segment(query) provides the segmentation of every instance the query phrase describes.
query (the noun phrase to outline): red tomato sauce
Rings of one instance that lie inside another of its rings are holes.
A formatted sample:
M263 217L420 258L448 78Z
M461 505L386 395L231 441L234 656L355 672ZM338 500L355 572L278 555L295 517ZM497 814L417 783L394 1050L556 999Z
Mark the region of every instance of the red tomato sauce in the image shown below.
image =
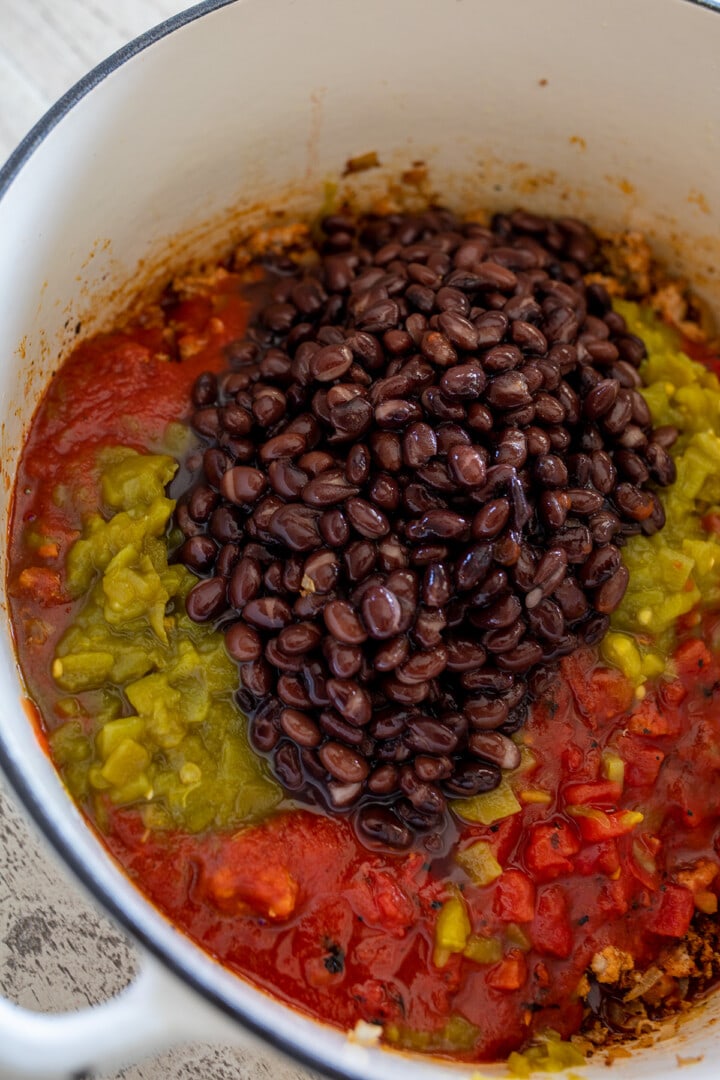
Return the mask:
M720 680L720 666L701 643L693 639L678 649L679 675L629 709L623 676L597 666L593 650L584 650L563 662L562 675L536 703L524 732L538 763L527 775L527 790L551 792L550 803L525 805L521 812L490 826L458 825L457 848L461 851L481 839L489 843L504 872L491 886L474 886L450 857L429 864L419 852L400 856L364 850L347 821L296 810L234 835L193 837L146 832L137 812L115 811L106 843L159 908L225 964L318 1018L349 1029L360 1019L421 1031L440 1032L450 1016L460 1015L478 1028L478 1043L467 1057L500 1058L526 1041L530 1034L551 1027L567 1037L579 1027L584 1007L575 990L593 955L609 944L632 953L638 966L650 963L664 945L686 933L696 906L688 872L701 858L716 860L720 817L720 709L707 707ZM456 953L442 969L431 961L438 905L449 898L452 883L461 888L475 935L501 939L505 955L496 964L481 966ZM602 754L609 747L625 760L625 790L601 777ZM514 943L513 927L520 925L531 945L525 952ZM630 829L622 811L641 812L644 820ZM573 805L598 810L597 817L573 817ZM706 626L708 635L720 634L720 622Z
M191 835L146 829L138 810L109 808L106 845L142 891L184 931L232 970L312 1016L347 1029L360 1020L394 1026L400 1043L474 1060L502 1057L548 1026L566 1037L580 1027L585 1007L577 988L594 954L609 945L631 952L640 967L686 933L696 908L718 893L717 861L720 842L720 725L718 656L702 642L720 643L720 619L708 617L682 640L675 656L676 676L651 685L640 702L621 674L598 665L597 652L585 648L562 662L559 676L538 691L523 737L535 760L515 788L521 810L489 826L456 821L453 854L433 860L419 851L401 855L367 850L346 820L303 809L288 811L240 832ZM166 423L188 415L190 386L201 371L224 367L223 347L242 333L248 309L238 277L226 273L207 295L172 304L165 329L159 319L83 342L55 377L36 417L19 470L12 523L9 586L20 661L48 731L57 726L50 669L54 648L74 609L63 591L63 564L85 513L98 503L95 454L102 445L124 443L141 450L160 446ZM497 959L481 965L457 951L440 967L432 959L438 913L449 898L460 895L466 907L473 935L499 943ZM453 858L480 840L487 842L502 871L491 884L479 887ZM607 750L624 761L624 783L607 779L602 765ZM450 1018L462 1018L471 1033L460 1045L444 1036Z

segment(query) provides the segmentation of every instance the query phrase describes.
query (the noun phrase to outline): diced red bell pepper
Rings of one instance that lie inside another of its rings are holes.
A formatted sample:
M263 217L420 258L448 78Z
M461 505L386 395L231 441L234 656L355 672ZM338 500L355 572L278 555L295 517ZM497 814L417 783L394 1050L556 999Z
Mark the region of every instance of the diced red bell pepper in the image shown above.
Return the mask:
M519 949L511 949L503 960L489 971L486 977L487 985L494 989L509 992L520 989L526 983L528 972L526 958Z
M573 870L572 858L580 849L580 843L576 830L570 822L561 818L556 818L551 821L538 823L530 827L528 837L525 856L527 867L533 877L539 881L549 881Z
M685 935L689 928L695 907L693 895L691 891L683 886L669 884L662 890L660 903L648 922L648 929L659 935L679 938Z
M528 876L521 870L513 868L508 868L497 881L493 904L493 909L496 915L504 921L522 923L531 921L535 912L535 886Z
M567 900L563 888L558 885L550 885L541 891L538 898L535 917L532 924L531 932L534 946L540 953L564 958L570 955L572 948L572 928L570 922Z
M566 803L570 805L615 806L618 802L622 794L622 786L619 782L608 780L599 780L594 782L576 783L571 783L565 786L564 793Z

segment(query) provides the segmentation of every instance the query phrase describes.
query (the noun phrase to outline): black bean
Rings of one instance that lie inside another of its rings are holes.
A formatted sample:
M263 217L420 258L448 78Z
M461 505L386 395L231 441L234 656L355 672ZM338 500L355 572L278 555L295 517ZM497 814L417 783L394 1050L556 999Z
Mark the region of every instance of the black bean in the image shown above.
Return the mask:
M318 751L318 755L326 770L335 778L345 783L361 782L367 777L369 770L367 762L364 758L350 748L340 743L331 740L324 743Z
M480 586L472 593L470 598L473 606L486 607L508 592L508 576L505 570L496 567L487 575Z
M240 677L241 685L252 693L255 697L262 698L269 694L272 688L274 676L269 664L262 658L251 662L242 664L240 668Z
M553 598L558 604L566 620L571 623L576 621L586 613L589 605L585 593L574 579L568 576L554 589Z
M207 535L198 535L187 538L178 550L177 555L179 561L199 573L209 570L215 561L218 554L217 544Z
M484 610L473 613L472 622L478 627L489 630L507 627L516 621L520 616L522 608L520 600L514 593L500 599Z
M396 672L396 677L405 684L412 685L436 678L444 669L447 663L447 650L443 647L439 647L427 652L415 652Z
M448 625L448 620L445 610L435 608L422 608L417 614L412 632L414 641L421 649L430 650L440 646L443 642L445 629Z
M289 461L280 459L271 462L268 468L268 479L274 491L283 498L293 500L297 498L309 480L308 474L301 468Z
M493 698L486 695L480 695L466 700L464 706L464 712L468 719L471 727L475 730L494 730L506 722L509 710L506 702L501 698Z
M274 722L272 718L263 716L258 713L252 719L250 725L250 738L253 745L261 752L267 753L271 751L278 743L280 736L279 724Z
M483 636L483 644L488 653L497 654L510 651L518 644L525 633L527 628L522 620L518 618L515 622L504 628L491 630Z
M234 568L228 586L228 599L232 607L238 610L243 609L248 602L256 597L261 587L262 575L260 565L257 560L249 557L243 557Z
M281 711L279 721L283 732L297 744L302 747L313 748L319 745L323 739L318 726L308 714L292 708L287 708Z
M487 474L487 454L482 448L457 444L450 448L447 458L449 471L457 482L466 487L480 487L486 482Z
M306 551L321 545L321 539L318 526L318 512L309 508L298 504L289 504L278 509L273 515L269 523L269 530L273 536L294 551Z
M614 502L621 514L632 521L640 522L650 517L654 508L654 502L651 493L643 490L631 484L621 483L616 488L613 495Z
M510 515L510 501L504 497L488 501L483 508L476 513L472 525L472 537L477 540L489 540L498 536L506 526Z
M324 607L323 614L326 625L329 631L337 640L346 644L361 644L368 637L357 614L350 604L345 601L337 600L332 600Z
M479 670L484 665L486 657L485 650L479 642L470 639L457 637L447 637L447 669L454 672L466 672Z
M647 483L671 484L676 473L667 451L678 434L671 428L653 430L637 369L646 349L612 310L607 290L583 280L596 267L597 242L587 226L570 218L555 222L528 214L496 215L490 227L462 222L434 207L420 214L360 217L346 211L325 217L318 261L266 255L268 289L244 340L226 349L234 370L198 376L192 390L193 424L209 445L187 468L191 479L177 504L176 520L185 537L177 556L197 573L215 573L188 594L188 608L204 621L237 611L225 626L228 653L240 663L238 702L251 716L250 740L271 759L279 780L295 792L309 784L330 809L346 810L366 792L388 806L363 805L354 820L367 844L409 846L412 828L424 830L427 850L436 850L445 794L466 796L493 789L517 752L505 737L523 725L529 694L524 677L541 663L545 670L579 644L600 641L628 582L617 547L631 534L651 535L665 523L662 504Z
M443 755L453 753L457 747L458 739L456 734L442 723L428 719L415 719L404 736L405 742L415 753L422 754ZM430 779L429 776L422 779Z
M358 493L359 489L348 481L343 470L339 468L331 468L313 477L303 488L301 494L303 502L315 508L333 506Z
M493 554L491 545L479 543L467 548L457 562L455 572L455 584L459 591L466 591L474 589L484 578L492 562Z
M469 748L472 753L496 765L502 769L516 769L520 763L520 751L517 745L505 735L495 731L479 731L471 734L468 741Z
M358 831L365 840L373 844L400 850L404 850L410 846L413 836L411 829L384 806L380 805L367 804L359 810L357 820Z
M626 591L630 573L624 565L620 565L610 578L605 581L594 593L594 605L597 611L603 614L608 615L612 613L620 603Z
M278 597L261 597L249 601L243 609L243 619L254 627L263 630L278 630L289 624L293 616L287 602Z
M345 506L345 511L348 519L353 527L363 536L370 539L377 539L386 535L390 530L390 526L386 516L383 512L364 499L355 497L347 499Z
M661 444L656 440L649 443L645 453L645 458L653 477L659 484L666 486L675 482L676 476L676 470L675 463ZM640 482L632 477L634 483Z
M340 547L347 543L350 535L350 527L342 511L336 509L325 511L319 518L318 527L323 540L331 547Z
M452 777L443 783L444 790L451 795L463 797L467 797L493 790L500 784L502 777L501 769L493 763L486 760L476 761L463 761L456 767Z
M306 449L307 441L306 437L298 432L287 431L270 439L262 445L259 451L259 455L262 463L268 465L271 461L286 457L290 458L297 457Z
M553 643L558 643L566 632L564 615L559 605L549 599L545 599L527 612L527 621L530 628L537 636Z
M211 577L198 583L191 589L186 598L185 605L188 616L195 622L206 622L216 617L228 607L226 598L227 582L223 577Z
M486 392L487 401L494 407L500 409L509 409L532 403L532 399L525 376L518 372L509 372L495 376L490 383Z

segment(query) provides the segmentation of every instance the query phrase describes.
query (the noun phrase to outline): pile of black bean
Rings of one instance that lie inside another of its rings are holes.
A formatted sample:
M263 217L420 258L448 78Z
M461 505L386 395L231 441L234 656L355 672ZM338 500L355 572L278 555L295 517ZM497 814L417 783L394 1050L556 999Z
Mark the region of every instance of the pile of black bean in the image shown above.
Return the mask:
M222 626L230 655L240 663L239 702L250 718L250 737L288 791L322 799L331 810L353 810L359 834L369 842L403 848L420 832L428 846L438 843L447 800L492 790L520 758L512 736L526 717L533 675L580 645L600 642L628 583L619 549L629 536L661 529L665 516L652 486L673 482L672 429L653 429L637 369L646 352L598 284L585 285L584 274L603 268L596 238L586 225L573 219L548 220L523 212L496 216L489 228L433 207L420 215L328 216L315 255L266 259L267 291L245 339L230 346L226 373L201 375L194 387L193 426L207 447L191 461L192 485L179 500L175 519L186 537L177 557L202 578L186 599L190 617Z

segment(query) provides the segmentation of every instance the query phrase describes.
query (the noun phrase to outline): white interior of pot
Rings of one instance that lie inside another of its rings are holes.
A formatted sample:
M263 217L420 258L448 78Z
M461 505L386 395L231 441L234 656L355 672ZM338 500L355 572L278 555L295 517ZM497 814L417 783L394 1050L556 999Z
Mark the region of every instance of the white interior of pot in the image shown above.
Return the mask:
M661 253L698 285L720 311L720 184L718 180L720 13L680 0L399 0L244 0L194 21L130 59L79 101L38 146L0 202L0 380L3 514L23 437L40 394L82 319L84 331L107 320L129 299L128 281L146 280L173 236L190 237L177 256L227 245L227 229L217 226L233 209L281 206L290 215L315 210L349 158L374 150L383 167L359 176L357 190L378 193L411 162L426 161L432 190L458 209L518 205L553 213L575 213L603 226L645 229ZM72 806L18 707L20 689L8 633L4 632L0 665L4 739L67 839L95 866L96 878L163 944L223 996L260 1021L283 1029L299 1047L326 1054L350 1074L401 1077L455 1075L454 1069L409 1062L400 1056L348 1047L341 1038L283 1009L223 972L163 922L112 867ZM690 1071L709 1076L717 1006L700 1007L679 1037L623 1061L623 1075L660 1077L676 1067L676 1056L701 1058Z

